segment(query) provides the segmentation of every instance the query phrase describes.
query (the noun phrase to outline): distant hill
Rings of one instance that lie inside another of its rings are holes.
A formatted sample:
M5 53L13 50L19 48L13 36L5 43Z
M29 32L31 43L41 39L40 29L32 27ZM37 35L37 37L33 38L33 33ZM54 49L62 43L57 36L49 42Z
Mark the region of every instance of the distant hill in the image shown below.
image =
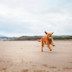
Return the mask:
M15 40L20 41L29 40L36 40L41 38L43 36L22 36L20 37L12 39Z
M0 36L0 40L6 40L15 41L19 41L32 40L36 40L41 39L42 36L27 36L15 37L8 37L1 35ZM72 40L72 35L64 35L60 36L53 36L53 39L56 40Z
M31 40L36 40L41 39L42 36L22 36L20 37L12 39L18 41ZM72 39L72 36L68 35L64 35L60 36L53 36L53 39L56 40L67 40Z

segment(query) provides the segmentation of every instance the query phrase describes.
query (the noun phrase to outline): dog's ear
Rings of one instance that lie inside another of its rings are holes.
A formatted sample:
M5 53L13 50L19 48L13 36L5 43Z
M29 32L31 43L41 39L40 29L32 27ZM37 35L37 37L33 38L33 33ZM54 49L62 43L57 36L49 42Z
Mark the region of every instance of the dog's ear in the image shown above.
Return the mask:
M54 33L53 31L52 34Z
M45 32L44 30L45 34L47 34L46 30Z

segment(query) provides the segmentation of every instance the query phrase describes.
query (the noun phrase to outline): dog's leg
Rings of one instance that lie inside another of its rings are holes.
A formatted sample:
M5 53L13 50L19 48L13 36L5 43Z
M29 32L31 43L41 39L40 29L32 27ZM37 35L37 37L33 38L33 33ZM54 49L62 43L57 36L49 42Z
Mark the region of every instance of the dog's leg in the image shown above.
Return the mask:
M43 52L43 48L44 46L43 42L41 42L41 52Z
M43 45L41 48L41 52L43 52Z
M47 45L47 47L48 47L51 52L52 50L51 48L50 45Z
M55 45L52 41L51 44L52 46L56 46Z
M52 46L56 46L55 45L53 42L53 38L51 44Z

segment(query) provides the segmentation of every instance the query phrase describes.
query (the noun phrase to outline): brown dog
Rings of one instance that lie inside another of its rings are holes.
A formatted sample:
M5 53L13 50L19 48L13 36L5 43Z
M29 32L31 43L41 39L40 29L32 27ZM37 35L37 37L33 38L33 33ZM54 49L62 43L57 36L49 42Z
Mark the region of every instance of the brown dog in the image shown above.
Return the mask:
M36 41L41 42L41 52L43 52L43 48L45 44L46 44L50 51L52 51L51 46L50 48L50 44L53 46L55 46L53 42L53 37L52 36L53 32L51 33L47 33L45 30L45 34L48 35L43 37L39 40Z

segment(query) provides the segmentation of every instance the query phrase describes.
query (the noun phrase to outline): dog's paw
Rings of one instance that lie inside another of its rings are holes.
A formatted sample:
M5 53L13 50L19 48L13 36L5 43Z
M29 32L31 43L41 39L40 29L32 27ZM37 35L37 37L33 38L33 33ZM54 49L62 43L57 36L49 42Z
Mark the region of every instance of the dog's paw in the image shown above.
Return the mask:
M55 46L54 44L53 46Z
M49 50L52 51L52 50L53 49Z
M43 52L43 50L40 51Z

